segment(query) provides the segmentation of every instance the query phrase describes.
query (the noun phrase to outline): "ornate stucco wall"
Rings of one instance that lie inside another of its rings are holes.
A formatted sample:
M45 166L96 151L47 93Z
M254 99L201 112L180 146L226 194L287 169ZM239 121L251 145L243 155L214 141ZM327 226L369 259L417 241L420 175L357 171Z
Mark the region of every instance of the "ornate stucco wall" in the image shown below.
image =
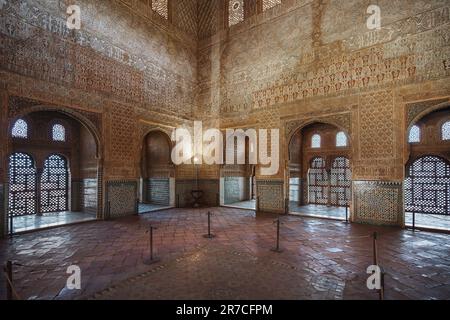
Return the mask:
M196 107L197 65L196 6L190 1L181 1L173 4L171 20L176 18L178 22L172 23L162 18L138 1L104 1L82 0L75 2L81 9L81 30L69 30L66 26L66 8L75 1L7 0L2 2L0 10L0 67L1 139L0 190L7 186L7 156L11 151L9 128L14 119L34 110L59 110L78 120L96 134L102 185L98 188L102 213L99 217L118 216L135 212L136 185L138 180L142 139L150 126L162 126L169 131L173 127L189 122ZM122 191L131 201L116 201ZM3 200L0 213L3 222L5 217L5 203ZM4 223L0 223L2 233L4 233ZM113 206L107 213L109 203Z
M143 142L148 131L159 129L169 134L176 126L192 127L192 120L204 120L203 127L280 129L280 169L277 175L264 178L257 169L257 201L260 211L285 212L289 188L287 183L288 141L298 129L317 121L332 124L347 132L351 140L353 187L352 221L400 225L403 221L403 178L409 152L405 137L408 127L428 112L448 105L450 93L450 8L447 0L384 0L376 2L381 8L382 30L368 30L366 25L368 1L362 0L283 0L282 4L263 12L249 5L245 21L230 28L226 26L226 0L171 1L169 20L161 18L137 0L77 1L82 10L82 28L78 32L65 28L69 0L5 0L0 9L0 157L0 193L7 188L6 159L11 149L8 129L13 119L32 110L61 110L82 122L96 136L100 169L99 207L104 210L110 195L136 193ZM221 166L182 166L175 167L176 189L181 202L188 203L188 192L200 177L199 185L207 189L205 204L219 204ZM108 212L112 217L135 212L134 201L126 201ZM0 211L1 221L5 220L4 201Z
M283 155L279 175L271 177L258 177L259 187L260 209L266 205L273 211L287 203L278 197L288 198L288 185L284 182L284 192L280 193L278 184L269 185L266 181L286 182L286 169L288 165L288 141L297 129L315 121L333 124L347 132L352 140L351 152L354 196L352 210L352 221L399 225L403 223L403 183L405 167L408 158L406 132L411 120L409 104L432 100L421 111L429 109L449 99L450 9L448 1L414 1L406 0L377 2L381 9L382 25L381 30L369 30L366 26L368 2L361 0L348 1L330 0L285 0L282 5L252 16L243 22L228 29L220 21L221 14L216 12L217 22L209 24L199 35L215 32L211 37L200 37L198 55L199 107L205 118L219 118L221 127L252 126L280 129L284 138L280 147ZM200 4L200 10L211 10L212 4ZM224 10L220 4L213 8L217 11Z

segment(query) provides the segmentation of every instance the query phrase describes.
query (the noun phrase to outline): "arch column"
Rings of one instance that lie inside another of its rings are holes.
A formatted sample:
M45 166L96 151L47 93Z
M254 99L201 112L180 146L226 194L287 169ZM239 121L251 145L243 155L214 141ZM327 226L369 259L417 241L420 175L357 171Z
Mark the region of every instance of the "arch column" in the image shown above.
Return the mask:
M35 190L36 198L36 215L38 216L42 216L43 214L41 208L41 191L42 187L41 182L41 178L44 170L42 165L40 165L36 167L36 192Z
M0 81L0 141L3 141L5 143L0 144L0 238L4 238L8 234L7 211L7 196L8 192L7 171L7 157L10 148L8 138L8 113L7 115L8 96L6 90L6 86Z

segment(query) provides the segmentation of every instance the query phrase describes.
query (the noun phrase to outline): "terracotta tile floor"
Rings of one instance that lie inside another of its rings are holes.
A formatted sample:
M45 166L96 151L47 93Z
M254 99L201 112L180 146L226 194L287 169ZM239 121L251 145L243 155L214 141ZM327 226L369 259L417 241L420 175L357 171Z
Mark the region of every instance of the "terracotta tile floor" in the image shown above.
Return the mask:
M275 244L274 216L255 217L252 211L227 208L213 208L212 227L216 238L210 241L202 236L206 231L206 209L174 209L112 221L95 222L36 232L0 241L0 262L10 259L25 266L16 266L14 276L19 295L25 299L55 299L92 298L96 292L96 298L121 298L125 297L145 299L169 298L200 299L232 298L309 299L377 299L377 294L368 290L365 284L367 277L365 270L372 262L372 241L369 235L374 231L380 232L379 247L380 262L386 271L386 299L450 299L450 235L351 224L347 226L344 222L288 216L282 218L281 243L284 252L280 254L269 251ZM147 266L142 262L148 255L148 241L147 226L151 223L159 228L155 232L155 244L157 255L163 260L157 265ZM82 291L69 291L65 289L67 267L73 264L80 266L82 271ZM0 278L0 297L5 298L5 280Z

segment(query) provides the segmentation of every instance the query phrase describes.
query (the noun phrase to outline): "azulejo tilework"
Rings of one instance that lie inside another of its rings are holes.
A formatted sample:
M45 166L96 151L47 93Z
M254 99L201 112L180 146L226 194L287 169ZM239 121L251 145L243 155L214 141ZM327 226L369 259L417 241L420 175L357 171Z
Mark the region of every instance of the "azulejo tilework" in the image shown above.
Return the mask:
M107 218L116 218L128 215L136 214L137 205L136 201L137 193L137 185L136 181L107 181L107 193L106 198L107 204L106 208L107 212Z
M354 207L353 218L354 222L379 224L388 225L401 225L403 221L403 208L402 183L398 182L368 181L353 181L354 197L353 201Z
M257 179L256 186L257 184L257 200L258 198L257 207L258 211L269 212L284 213L285 209L284 208L284 182L281 180L261 180Z

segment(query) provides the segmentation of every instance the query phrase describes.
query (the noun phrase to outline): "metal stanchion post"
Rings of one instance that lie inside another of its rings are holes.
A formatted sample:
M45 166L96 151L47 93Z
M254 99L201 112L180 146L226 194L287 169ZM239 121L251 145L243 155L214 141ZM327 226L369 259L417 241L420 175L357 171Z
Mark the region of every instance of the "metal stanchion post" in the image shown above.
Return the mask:
M149 258L145 260L144 259L144 264L150 265L160 261L160 259L155 257L154 258L153 247L153 231L157 229L156 227L150 226L149 230L145 233L149 233L149 254Z
M385 280L385 274L383 270L382 269L381 276L381 287L379 291L379 298L380 300L384 300L385 296L384 298L385 282L384 284Z
M12 237L14 234L14 225L13 216L10 212L9 217L9 223L10 225L9 230L10 228L9 233L10 237Z
M379 233L375 232L373 234L373 262L375 266L379 267L381 271L380 277L380 289L378 290L379 296L379 300L384 300L384 287L385 275L384 271L379 264L378 257L378 250L377 246L378 234Z
M417 213L413 212L412 222L413 226L413 231L415 231L415 226L416 214Z
M348 213L349 209L348 211L349 208L347 204L345 208L346 212L346 223L350 222L349 221L348 217Z
M211 233L211 213L209 210L207 215L208 217L208 234L204 235L204 238L206 238L210 239L215 238L215 235Z
M280 253L284 251L280 249L280 225L281 223L279 218L275 220L274 223L276 223L277 227L276 243L276 247L271 250L274 252Z

